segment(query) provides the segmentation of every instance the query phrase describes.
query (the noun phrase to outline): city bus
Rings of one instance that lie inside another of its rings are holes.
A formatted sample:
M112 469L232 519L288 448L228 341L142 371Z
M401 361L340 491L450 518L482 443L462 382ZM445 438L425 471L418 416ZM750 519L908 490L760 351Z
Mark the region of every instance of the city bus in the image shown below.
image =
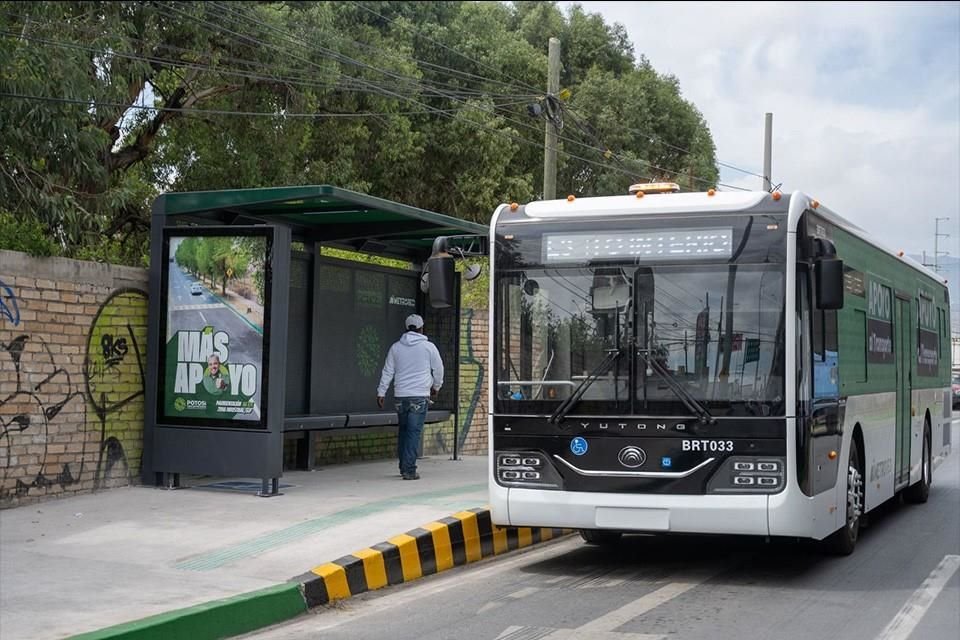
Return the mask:
M886 249L865 232L804 193L726 192L680 193L675 184L634 185L626 195L502 204L493 215L489 240L490 269L489 494L493 521L500 525L573 528L589 543L608 544L631 532L729 534L817 539L834 553L851 554L867 513L901 492L911 502L926 502L934 471L950 452L951 368L948 292L944 278L903 254Z

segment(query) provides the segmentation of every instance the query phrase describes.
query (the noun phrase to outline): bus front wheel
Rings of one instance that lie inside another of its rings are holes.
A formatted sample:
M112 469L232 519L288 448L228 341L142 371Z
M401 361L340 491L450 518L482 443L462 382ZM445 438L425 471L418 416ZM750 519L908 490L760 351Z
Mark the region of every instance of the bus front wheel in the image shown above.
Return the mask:
M584 541L590 544L597 545L601 545L605 546L614 544L618 542L622 536L622 532L613 530L580 529L580 534Z
M846 519L843 527L834 533L825 540L825 545L828 551L837 555L848 555L852 553L857 543L864 506L864 494L863 477L860 468L860 460L861 454L857 441L852 439L848 461L847 482Z

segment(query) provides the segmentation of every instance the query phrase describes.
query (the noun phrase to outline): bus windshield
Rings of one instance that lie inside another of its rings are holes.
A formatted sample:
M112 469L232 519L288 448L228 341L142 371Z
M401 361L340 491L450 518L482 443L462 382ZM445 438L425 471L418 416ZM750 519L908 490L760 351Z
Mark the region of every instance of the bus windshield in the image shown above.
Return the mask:
M501 270L496 282L496 411L502 413L555 415L559 404L569 415L690 415L691 400L715 415L782 415L784 388L784 264L686 264L642 265L597 264ZM575 406L568 399L576 393Z

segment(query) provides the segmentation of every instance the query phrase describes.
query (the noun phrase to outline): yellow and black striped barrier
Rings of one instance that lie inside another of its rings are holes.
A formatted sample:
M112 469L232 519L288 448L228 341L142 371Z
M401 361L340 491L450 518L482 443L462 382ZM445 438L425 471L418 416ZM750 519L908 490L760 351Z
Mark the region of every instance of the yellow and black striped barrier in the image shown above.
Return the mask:
M318 566L298 578L307 607L313 607L391 585L400 584L486 558L529 546L571 533L569 529L517 527L500 528L492 524L489 508L479 508L457 513L328 563Z

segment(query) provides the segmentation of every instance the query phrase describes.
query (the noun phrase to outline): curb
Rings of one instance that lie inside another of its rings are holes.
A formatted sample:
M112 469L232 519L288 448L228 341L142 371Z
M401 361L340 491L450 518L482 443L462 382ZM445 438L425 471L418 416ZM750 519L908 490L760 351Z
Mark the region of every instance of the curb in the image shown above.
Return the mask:
M569 529L519 527L503 528L493 525L488 508L476 508L434 521L378 544L318 566L286 583L70 637L70 640L217 640L247 633L297 617L312 608L392 585L401 584L487 558L530 546L572 533Z
M517 527L500 528L492 524L489 508L478 508L454 514L392 538L387 541L353 553L332 562L321 565L294 579L301 584L307 608L311 608L391 585L401 584L486 558L547 541L572 532L564 529Z
M246 633L288 620L305 612L306 608L299 585L295 583L286 583L271 587L162 614L70 637L70 640L94 640L121 639L151 640L208 639L225 638Z

